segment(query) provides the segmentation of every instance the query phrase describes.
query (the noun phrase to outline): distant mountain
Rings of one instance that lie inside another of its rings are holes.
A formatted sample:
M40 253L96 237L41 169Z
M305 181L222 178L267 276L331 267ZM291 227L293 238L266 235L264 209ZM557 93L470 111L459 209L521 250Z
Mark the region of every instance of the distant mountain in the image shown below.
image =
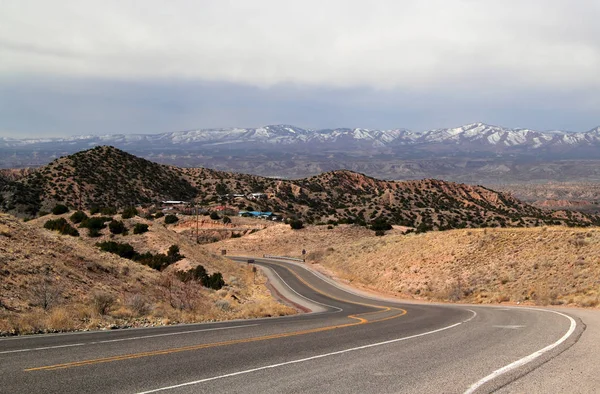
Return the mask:
M420 132L415 132L404 129L381 130L357 128L348 128L309 130L289 125L272 125L256 128L205 129L173 132L158 134L111 134L99 136L92 135L63 138L24 139L0 138L0 148L9 149L62 149L66 151L78 150L100 145L109 145L121 148L160 150L173 148L187 150L228 146L233 148L241 146L268 149L281 146L317 149L317 150L369 148L374 149L397 149L408 146L415 146L420 148L445 146L450 150L477 150L498 152L516 148L532 150L563 148L600 147L600 127L584 132L545 131L544 132L518 128L514 129L489 125L482 123L476 123L454 128L438 129Z
M183 167L209 167L226 171L245 172L266 176L297 178L340 169L349 169L385 179L419 179L425 177L440 178L462 182L487 183L550 180L554 181L599 179L598 165L583 161L576 163L572 160L600 160L600 127L585 132L541 131L517 128L513 129L478 123L458 127L417 132L404 129L381 130L357 128L310 130L290 125L274 125L256 128L205 129L153 134L110 134L99 136L92 135L63 138L25 139L0 138L0 168L21 168L42 166L57 158L97 146L110 145L155 162Z
M121 208L133 205L149 205L165 200L180 200L193 201L207 207L227 205L243 209L279 212L288 218L295 217L309 223L355 223L366 225L380 220L421 230L500 226L528 226L546 223L551 224L587 225L598 222L599 217L573 212L559 212L545 211L522 202L508 195L482 187L429 179L425 180L401 182L380 180L358 173L344 170L327 172L316 176L292 181L199 168L181 168L157 164L112 147L101 146L55 160L48 165L27 173L13 180L4 179L4 185L0 191L0 206L4 211L31 216L42 210L49 211L56 203L63 203L74 208L100 206ZM246 196L254 192L264 193L267 198L256 200Z

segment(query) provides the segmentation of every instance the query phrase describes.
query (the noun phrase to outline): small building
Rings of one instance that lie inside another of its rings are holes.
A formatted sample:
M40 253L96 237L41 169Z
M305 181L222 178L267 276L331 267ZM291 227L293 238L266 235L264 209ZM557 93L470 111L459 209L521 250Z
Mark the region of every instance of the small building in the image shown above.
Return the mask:
M264 193L260 193L261 192L257 193L250 193L248 196L249 199L253 200L266 199L267 197L268 196Z
M186 201L174 200L168 200L166 201L161 201L162 205L166 206L183 205L188 203Z
M278 220L276 219L271 219L274 217L278 217L278 215L275 215L271 212L251 211L247 211L243 210L238 212L238 216L245 217L249 217L265 219Z

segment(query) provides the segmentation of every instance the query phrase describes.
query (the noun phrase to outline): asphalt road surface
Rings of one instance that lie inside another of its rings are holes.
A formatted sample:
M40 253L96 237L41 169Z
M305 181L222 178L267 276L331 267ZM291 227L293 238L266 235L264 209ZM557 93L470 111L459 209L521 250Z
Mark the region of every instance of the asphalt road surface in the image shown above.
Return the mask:
M544 365L553 365L560 370L560 358L577 342L585 327L578 318L573 319L568 313L537 309L401 303L371 298L348 290L296 264L276 260L254 259L268 272L272 284L282 296L315 312L285 317L151 328L7 338L0 340L0 393L129 393L152 392L187 393L371 393L378 392L411 393L530 392L535 387L548 392L549 387L536 385L544 376ZM571 392L594 392L584 383Z

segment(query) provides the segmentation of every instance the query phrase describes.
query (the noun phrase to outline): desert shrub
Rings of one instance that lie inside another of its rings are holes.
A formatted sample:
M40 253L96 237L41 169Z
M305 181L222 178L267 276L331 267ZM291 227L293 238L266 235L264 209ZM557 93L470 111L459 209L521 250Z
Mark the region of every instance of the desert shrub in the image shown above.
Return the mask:
M211 275L208 274L206 270L201 264L196 267L185 271L177 271L176 275L182 282L196 281L200 282L204 286L212 289L217 290L221 289L225 284L221 272L216 272Z
M161 271L170 265L185 257L179 254L180 253L170 255L160 254L153 254L149 252L137 255L132 259L153 269Z
M130 244L126 243L119 243L112 241L108 241L104 242L95 244L102 250L119 255L121 257L129 259L134 259L137 254L134 249Z
M375 233L376 236L383 236L385 235L385 231L381 230L376 230Z
M138 215L138 212L136 208L134 207L128 207L123 210L122 215L121 215L123 219L128 219L132 218L137 215Z
M392 229L392 225L388 223L388 222L384 219L379 218L374 221L371 224L370 228L374 231L382 231L384 232Z
M98 211L103 215L109 215L111 216L117 214L117 209L114 207L103 207Z
M228 193L228 189L226 185L222 183L218 183L220 184L217 184L215 189L217 194L220 195L224 195Z
M215 302L215 306L221 310L225 312L229 311L231 308L230 303L226 300L218 300Z
M166 215L164 220L165 224L172 224L177 222L178 220L177 216L172 214L168 214L170 215Z
M142 234L148 231L148 227L149 228L148 224L138 223L134 226L133 233L136 234Z
M186 271L177 271L176 274L179 279L183 282L188 282L192 280L202 282L208 275L206 269L201 265L199 265L194 268L192 268Z
M62 293L62 289L58 285L54 283L50 277L47 277L29 287L31 298L33 305L38 306L46 310L50 309L57 304L61 297Z
M227 216L224 216L222 220L223 223L226 224L232 223L231 222L231 218Z
M93 293L92 298L94 309L98 314L102 315L106 315L114 304L115 300L114 296L106 292L100 291Z
M109 224L108 227L109 227L109 231L113 234L121 234L125 232L126 228L123 222L121 221L112 220Z
M154 214L154 218L156 219L160 218L164 216L164 213L162 212L157 212Z
M213 220L219 220L220 218L220 217L217 212L211 212L210 215L210 219Z
M208 287L212 289L217 290L221 289L225 284L221 273L220 272L216 272L211 275L208 275L208 276L205 283L201 283L206 287Z
M88 218L88 217L84 212L80 211L76 211L70 216L70 220L75 224L81 223L84 220Z
M52 210L52 214L56 215L60 215L69 212L69 208L65 205L61 204L57 204Z
M172 258L176 258L178 260L182 259L184 257L180 255L180 249L178 245L171 245L168 250L167 255L168 256Z
M301 229L305 226L303 226L303 222L301 220L293 219L295 220L291 220L290 223L289 222L291 228L295 230Z
M100 209L99 207L94 205L90 207L90 214L92 215L96 215L94 214L100 213Z
M119 255L121 257L129 259L157 270L162 270L172 264L186 257L179 253L179 247L176 245L172 245L166 254L153 254L149 252L141 254L135 251L135 249L129 243L120 243L112 241L107 241L96 244L101 250Z
M42 217L47 215L50 213L46 211L38 211L38 217Z
M44 228L55 231L58 231L60 234L74 236L79 236L79 232L69 224L67 220L63 218L60 218L55 220L49 220L44 224Z
M104 229L106 226L105 222L109 222L113 220L112 217L107 217L104 216L100 217L93 217L85 219L80 223L79 227L81 228L85 228L92 229L92 228L100 230L100 229Z
M145 315L150 312L150 306L146 300L143 296L139 294L135 294L128 300L127 305L135 315L140 316Z

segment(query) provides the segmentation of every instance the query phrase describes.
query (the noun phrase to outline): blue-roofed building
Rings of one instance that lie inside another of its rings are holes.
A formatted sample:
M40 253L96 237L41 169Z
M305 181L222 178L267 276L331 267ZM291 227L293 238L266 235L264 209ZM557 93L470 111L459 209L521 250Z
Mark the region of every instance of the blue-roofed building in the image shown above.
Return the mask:
M243 217L248 217L264 219L276 221L284 219L283 218L281 214L277 214L272 212L250 211L248 211L242 210L238 212L238 216Z

